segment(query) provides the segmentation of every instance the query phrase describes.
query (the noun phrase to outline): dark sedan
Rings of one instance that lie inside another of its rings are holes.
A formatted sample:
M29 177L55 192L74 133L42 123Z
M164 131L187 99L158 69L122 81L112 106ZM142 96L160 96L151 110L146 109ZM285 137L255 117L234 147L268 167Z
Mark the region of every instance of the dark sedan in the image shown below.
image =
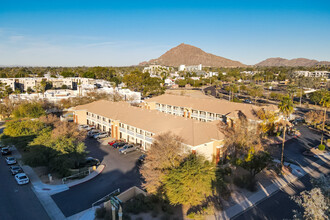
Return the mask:
M128 143L124 142L118 142L120 143L115 143L111 146L114 148L120 148L126 145Z

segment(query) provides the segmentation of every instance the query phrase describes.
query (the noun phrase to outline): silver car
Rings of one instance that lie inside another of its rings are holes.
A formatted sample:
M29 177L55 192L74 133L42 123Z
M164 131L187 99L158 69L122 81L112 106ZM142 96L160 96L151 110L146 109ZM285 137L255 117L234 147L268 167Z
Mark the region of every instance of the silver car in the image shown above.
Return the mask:
M119 153L126 154L126 153L131 152L137 150L137 149L134 145L130 144L125 145L124 147L119 150Z
M96 134L92 137L96 139L104 138L108 137L108 133L106 132L101 132Z
M99 133L101 131L94 129L90 131L87 133L88 138L89 137L93 137L94 135Z

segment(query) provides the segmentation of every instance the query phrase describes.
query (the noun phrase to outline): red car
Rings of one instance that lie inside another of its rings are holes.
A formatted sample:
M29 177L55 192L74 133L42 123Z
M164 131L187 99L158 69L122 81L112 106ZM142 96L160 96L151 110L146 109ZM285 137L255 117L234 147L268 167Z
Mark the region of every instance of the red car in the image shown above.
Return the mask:
M111 146L116 143L120 142L120 140L114 140L110 142L107 143L110 145Z

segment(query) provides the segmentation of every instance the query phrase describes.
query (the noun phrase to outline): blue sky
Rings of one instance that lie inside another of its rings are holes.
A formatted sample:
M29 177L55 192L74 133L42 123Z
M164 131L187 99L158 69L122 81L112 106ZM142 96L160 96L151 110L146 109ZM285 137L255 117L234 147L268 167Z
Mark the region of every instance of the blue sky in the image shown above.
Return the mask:
M163 1L95 1L76 0L18 1L0 0L0 65L59 66L117 66L134 65L146 60L158 57L171 48L181 43L191 44L213 54L240 61L246 64L253 64L270 57L281 57L290 59L301 57L320 60L330 60L330 1L313 0L262 1L244 0L209 1L205 0L175 1L171 0Z

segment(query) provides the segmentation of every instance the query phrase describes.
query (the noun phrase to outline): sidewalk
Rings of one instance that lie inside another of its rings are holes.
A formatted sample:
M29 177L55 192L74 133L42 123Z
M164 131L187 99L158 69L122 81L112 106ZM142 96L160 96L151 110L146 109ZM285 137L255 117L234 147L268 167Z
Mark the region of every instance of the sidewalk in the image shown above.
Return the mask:
M325 163L329 163L330 159L330 155L326 154L318 157L321 159L310 164L314 169L307 167L300 167L290 163L290 167L292 168L292 174L286 175L280 178L275 179L272 184L266 187L265 188L261 186L261 190L258 191L252 195L240 202L226 209L217 215L222 219L229 219L252 207L259 202L276 192L282 188L304 176L312 172L316 169L320 167ZM289 166L289 162L284 164ZM207 219L211 219L211 217Z

